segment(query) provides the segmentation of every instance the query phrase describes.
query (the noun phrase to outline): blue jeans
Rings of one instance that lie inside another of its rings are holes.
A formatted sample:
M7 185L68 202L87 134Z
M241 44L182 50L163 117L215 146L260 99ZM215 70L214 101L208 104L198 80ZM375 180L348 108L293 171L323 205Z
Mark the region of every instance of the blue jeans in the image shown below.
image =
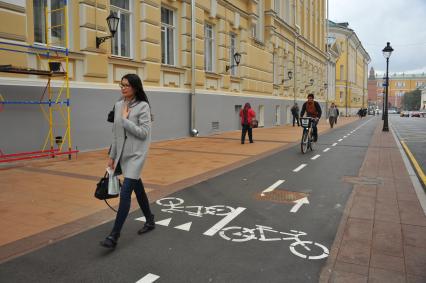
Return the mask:
M125 178L120 192L120 200L119 207L112 232L115 235L119 235L130 210L131 200L131 195L133 190L135 191L136 197L140 207L145 217L147 222L151 220L153 216L150 210L149 203L147 196L145 192L143 184L141 179L135 179Z

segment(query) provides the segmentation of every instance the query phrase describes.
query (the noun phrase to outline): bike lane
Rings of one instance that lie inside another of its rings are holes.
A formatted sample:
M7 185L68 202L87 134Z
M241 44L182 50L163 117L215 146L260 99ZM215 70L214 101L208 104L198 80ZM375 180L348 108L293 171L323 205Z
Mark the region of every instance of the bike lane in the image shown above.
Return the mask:
M46 282L142 282L317 282L320 270L325 262L328 249L333 242L337 227L352 186L342 181L345 176L357 176L376 123L372 119L360 121L321 136L313 151L302 156L299 145L191 187L152 204L152 208L156 216L157 229L140 237L135 233L143 223L139 220L140 212L130 214L117 247L114 251L102 249L97 243L110 232L112 223L108 223L65 240L0 265L0 281L5 278L11 282L37 281ZM285 191L301 193L310 203L294 203ZM301 169L293 171L304 164Z

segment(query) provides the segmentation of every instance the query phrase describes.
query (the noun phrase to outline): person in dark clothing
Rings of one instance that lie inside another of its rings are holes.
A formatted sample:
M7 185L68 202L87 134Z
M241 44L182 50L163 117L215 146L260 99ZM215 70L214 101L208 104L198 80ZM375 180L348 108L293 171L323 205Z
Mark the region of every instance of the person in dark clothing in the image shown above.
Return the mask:
M293 118L293 128L295 125L295 121L297 121L298 128L300 126L299 123L299 108L297 103L296 102L292 108L291 107L291 111Z
M313 95L312 93L308 95L308 101L303 104L301 112L300 117L303 117L306 111L307 116L315 119L312 124L313 133L314 137L314 141L315 143L318 139L318 135L317 124L320 118L321 118L322 112L321 108L318 102L314 101L314 93Z
M252 121L255 117L256 115L254 111L249 103L245 103L245 104L244 108L240 110L240 114L242 128L241 143L242 144L246 143L245 142L245 138L247 131L250 143L253 143L252 132L252 126L251 128Z

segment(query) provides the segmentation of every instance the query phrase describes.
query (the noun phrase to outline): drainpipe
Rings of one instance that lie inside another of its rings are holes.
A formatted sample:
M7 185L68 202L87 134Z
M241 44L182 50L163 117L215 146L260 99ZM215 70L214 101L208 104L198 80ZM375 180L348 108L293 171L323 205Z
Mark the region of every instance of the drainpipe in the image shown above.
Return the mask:
M196 87L195 78L195 68L196 52L195 48L196 44L195 45L196 37L195 31L196 33L195 8L195 0L191 0L191 87L190 104L191 108L190 119L190 135L194 136L198 136L198 132L195 127L195 91Z
M326 3L327 7L326 12L326 19L325 23L326 27L326 38L325 42L327 59L326 64L326 78L327 88L325 89L326 93L326 103L325 101L326 118L328 118L328 109L329 91L330 87L331 89L331 84L329 84L330 80L329 79L329 62L331 62L331 58L328 45L329 31L329 26L328 22L329 18L329 0L327 0Z
M296 90L297 74L296 69L297 61L296 63L297 58L296 53L297 55L297 41L298 37L297 30L296 24L297 26L297 2L294 2L294 25L296 28L295 36L294 41L294 64L293 69L294 67L293 74L293 82L294 86L293 87L294 97L294 101L293 106L296 102Z

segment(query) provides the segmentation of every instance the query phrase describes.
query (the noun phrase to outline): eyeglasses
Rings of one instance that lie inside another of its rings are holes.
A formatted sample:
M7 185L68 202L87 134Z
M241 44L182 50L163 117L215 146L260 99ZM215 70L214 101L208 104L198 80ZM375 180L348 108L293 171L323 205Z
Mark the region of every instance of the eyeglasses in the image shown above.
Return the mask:
M120 83L118 84L120 88L127 88L131 87L130 84L124 84Z

